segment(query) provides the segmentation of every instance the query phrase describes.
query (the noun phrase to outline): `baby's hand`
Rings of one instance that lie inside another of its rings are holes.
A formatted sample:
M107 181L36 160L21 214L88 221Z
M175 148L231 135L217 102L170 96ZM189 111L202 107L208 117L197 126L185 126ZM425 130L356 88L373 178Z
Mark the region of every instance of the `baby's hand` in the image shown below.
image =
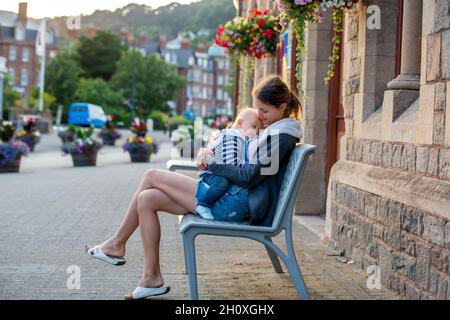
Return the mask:
M197 158L197 168L200 170L205 170L207 169L207 165L206 158L208 155L214 156L214 152L211 150L207 148L201 148L199 151Z

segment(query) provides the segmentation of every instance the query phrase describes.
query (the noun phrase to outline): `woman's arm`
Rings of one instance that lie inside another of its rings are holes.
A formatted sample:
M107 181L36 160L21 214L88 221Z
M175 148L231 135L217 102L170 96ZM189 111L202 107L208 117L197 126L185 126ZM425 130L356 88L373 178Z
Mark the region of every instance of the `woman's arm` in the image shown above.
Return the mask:
M260 158L257 164L246 164L241 166L237 166L229 164L225 164L215 163L208 166L208 170L212 171L216 175L221 176L227 179L231 182L242 187L251 188L258 184L269 176L274 175L278 173L279 165L292 150L296 143L296 138L291 136L288 134L279 134L275 140L273 135L270 145L271 152L260 152ZM266 149L264 145L262 149Z

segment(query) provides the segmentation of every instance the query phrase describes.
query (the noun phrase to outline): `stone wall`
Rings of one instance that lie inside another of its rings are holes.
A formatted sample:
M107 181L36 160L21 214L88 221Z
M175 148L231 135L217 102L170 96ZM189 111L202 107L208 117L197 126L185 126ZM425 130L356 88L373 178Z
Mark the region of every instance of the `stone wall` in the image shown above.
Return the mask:
M450 224L448 220L433 214L372 193L334 181L331 185L331 201L332 237L345 255L351 257L357 265L364 269L371 265L380 265L382 283L388 287L398 291L408 299L448 299L450 295L449 261L450 257Z
M394 56L386 56L385 46L389 47L389 52L395 52L392 34L395 28L386 28L386 15L394 16L395 9L375 0L366 0L366 5L377 4L381 6L382 29L374 32L366 28L366 13L363 9L358 16L346 16L344 48L345 52L343 88L346 134L341 146L345 151L341 160L333 167L328 188L326 231L336 249L352 259L364 270L371 265L379 265L382 284L401 293L406 299L450 299L450 272L449 268L450 242L450 62L450 2L446 0L430 0L421 2L420 13L422 17L419 70L417 90L403 88L384 75L385 70L393 78ZM408 66L401 68L413 67L416 58L408 55ZM401 75L395 79L405 84ZM415 0L408 3L412 7ZM386 88L379 92L382 85Z

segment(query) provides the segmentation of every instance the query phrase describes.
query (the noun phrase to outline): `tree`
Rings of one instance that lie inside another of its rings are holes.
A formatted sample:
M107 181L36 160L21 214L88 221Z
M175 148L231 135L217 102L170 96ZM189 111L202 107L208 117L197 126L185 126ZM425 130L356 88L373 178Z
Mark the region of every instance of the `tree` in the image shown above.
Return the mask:
M3 99L4 111L6 111L15 106L16 101L20 99L21 97L20 93L14 91L9 82L10 80L9 75L5 75L4 81L3 84Z
M100 30L94 38L81 37L79 41L78 50L78 61L84 72L84 76L87 78L101 78L108 82L116 70L116 64L120 59L123 47L119 36L108 30Z
M152 111L156 110L167 111L168 107L167 102L171 100L176 100L178 92L184 85L186 79L177 75L177 70L176 66L168 65L162 58L157 55L150 55L144 58L140 53L136 53L135 80L135 84L136 112L142 116L146 116ZM111 81L112 87L116 90L123 90L123 95L127 100L131 100L132 85L132 52L128 51L123 54L121 59L118 64L116 73Z
M46 91L56 98L56 102L64 106L67 106L74 101L74 95L77 88L78 79L82 71L71 54L64 50L54 59L50 63L46 69Z
M90 103L102 106L107 114L115 113L119 113L125 111L123 103L123 99L122 95L120 91L115 91L110 88L107 82L100 78L94 79L87 79L81 78L79 82L78 87L75 93L75 97L77 101Z
M31 108L35 108L36 110L39 106L39 99L40 95L39 88L38 86L33 86L30 96L28 98L28 104ZM56 98L52 95L47 92L44 92L43 97L43 104L44 110L55 106Z

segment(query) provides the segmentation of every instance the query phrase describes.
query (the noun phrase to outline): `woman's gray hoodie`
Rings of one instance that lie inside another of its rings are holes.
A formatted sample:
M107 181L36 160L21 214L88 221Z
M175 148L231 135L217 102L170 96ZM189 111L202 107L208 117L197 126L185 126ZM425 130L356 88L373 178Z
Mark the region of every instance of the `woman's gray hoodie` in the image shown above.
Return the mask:
M258 144L258 148L254 159L251 159L249 164L238 166L216 163L209 165L208 169L216 175L227 178L230 182L242 187L249 189L250 224L270 226L274 216L279 194L289 158L293 149L303 136L303 133L300 122L292 118L285 118L274 123L267 127L260 136Z

